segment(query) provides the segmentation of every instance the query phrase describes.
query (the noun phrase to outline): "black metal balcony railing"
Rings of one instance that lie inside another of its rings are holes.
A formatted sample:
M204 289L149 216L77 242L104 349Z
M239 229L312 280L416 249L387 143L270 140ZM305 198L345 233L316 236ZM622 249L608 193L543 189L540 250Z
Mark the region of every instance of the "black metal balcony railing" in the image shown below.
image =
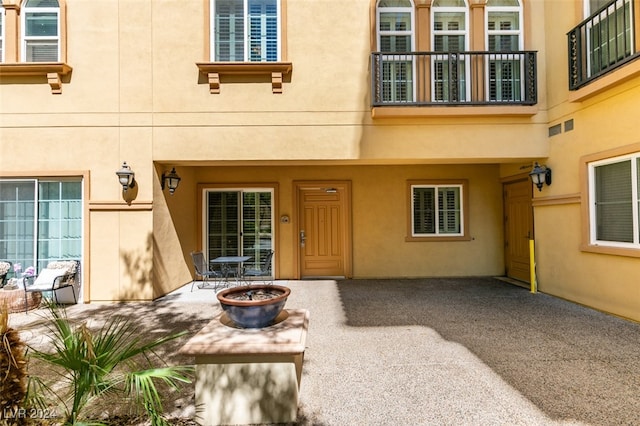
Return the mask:
M568 33L569 75L569 90L575 90L606 73L639 56L633 49L633 43L635 30L633 20L633 0L613 0L586 19Z
M453 106L476 105L533 105L537 103L536 51L514 51L512 52L424 52L390 53L373 52L371 56L372 82L372 106Z

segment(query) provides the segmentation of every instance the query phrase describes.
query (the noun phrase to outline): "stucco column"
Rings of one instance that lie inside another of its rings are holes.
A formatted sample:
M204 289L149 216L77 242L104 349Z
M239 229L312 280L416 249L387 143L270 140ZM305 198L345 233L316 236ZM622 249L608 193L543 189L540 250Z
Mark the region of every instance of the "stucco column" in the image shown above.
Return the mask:
M18 0L3 0L2 5L5 10L5 38L4 42L5 58L5 63L14 63L19 62L19 13L20 5L18 4Z
M470 5L471 12L470 21L470 51L482 51L486 50L485 41L485 0L473 1Z
M431 37L430 23L430 2L424 0L416 1L416 17L415 21L416 43L416 51L430 51L431 49L430 41Z

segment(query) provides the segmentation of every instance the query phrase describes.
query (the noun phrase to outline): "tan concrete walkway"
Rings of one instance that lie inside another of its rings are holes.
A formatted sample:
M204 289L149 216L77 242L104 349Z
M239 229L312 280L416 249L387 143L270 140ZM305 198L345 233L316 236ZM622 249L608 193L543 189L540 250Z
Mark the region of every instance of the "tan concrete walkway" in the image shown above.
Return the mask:
M300 394L301 402L298 425L640 425L640 325L542 294L531 294L528 290L489 278L463 279L354 280L337 281L279 281L293 290L286 307L308 309L311 315ZM151 303L73 306L69 310L70 316L92 318L94 325L115 314L134 315L153 335L186 329L193 335L220 312L213 290L189 290L190 284L179 291ZM183 392L167 410L181 416L193 416L193 392ZM35 314L16 314L12 320L34 331ZM167 350L166 359L172 363L190 362L172 354L188 337ZM36 332L31 332L32 342L40 339Z

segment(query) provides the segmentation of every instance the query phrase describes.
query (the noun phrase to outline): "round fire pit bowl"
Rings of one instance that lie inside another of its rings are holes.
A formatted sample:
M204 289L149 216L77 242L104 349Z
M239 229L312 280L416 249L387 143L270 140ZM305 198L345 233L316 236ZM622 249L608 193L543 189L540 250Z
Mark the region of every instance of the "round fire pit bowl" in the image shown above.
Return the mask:
M271 325L282 310L290 293L290 288L276 285L250 285L248 286L242 286L226 289L218 293L217 297L224 311L232 322L238 326L244 328L262 328Z

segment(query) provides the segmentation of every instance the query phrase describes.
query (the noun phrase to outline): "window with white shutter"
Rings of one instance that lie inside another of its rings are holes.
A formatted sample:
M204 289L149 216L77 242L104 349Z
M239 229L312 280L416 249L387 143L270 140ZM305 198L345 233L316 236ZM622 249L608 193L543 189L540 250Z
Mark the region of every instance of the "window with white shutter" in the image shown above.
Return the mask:
M280 22L280 0L212 0L211 59L218 62L277 62L280 57Z
M58 62L60 55L60 8L57 0L26 0L22 14L22 39L23 43L22 50L22 60L25 62Z
M469 84L469 69L466 56L462 53L468 50L469 39L468 30L468 8L465 0L435 0L432 4L432 51L443 53L432 57L432 101L437 102L454 102L469 100Z
M438 237L463 236L465 232L464 227L463 196L463 184L433 184L410 184L411 198L411 237Z
M521 101L524 90L522 76L524 72L520 55L507 53L522 50L521 18L522 20L521 6L519 0L488 0L486 8L486 33L488 50L495 53L490 56L488 67L487 99L491 101Z
M412 53L414 49L414 6L410 0L379 0L377 5L378 39L378 50L384 54L382 66L382 97L385 102L412 102L414 97L414 58Z
M633 248L640 249L640 153L593 162L589 164L590 209L591 237L591 244L605 246Z

